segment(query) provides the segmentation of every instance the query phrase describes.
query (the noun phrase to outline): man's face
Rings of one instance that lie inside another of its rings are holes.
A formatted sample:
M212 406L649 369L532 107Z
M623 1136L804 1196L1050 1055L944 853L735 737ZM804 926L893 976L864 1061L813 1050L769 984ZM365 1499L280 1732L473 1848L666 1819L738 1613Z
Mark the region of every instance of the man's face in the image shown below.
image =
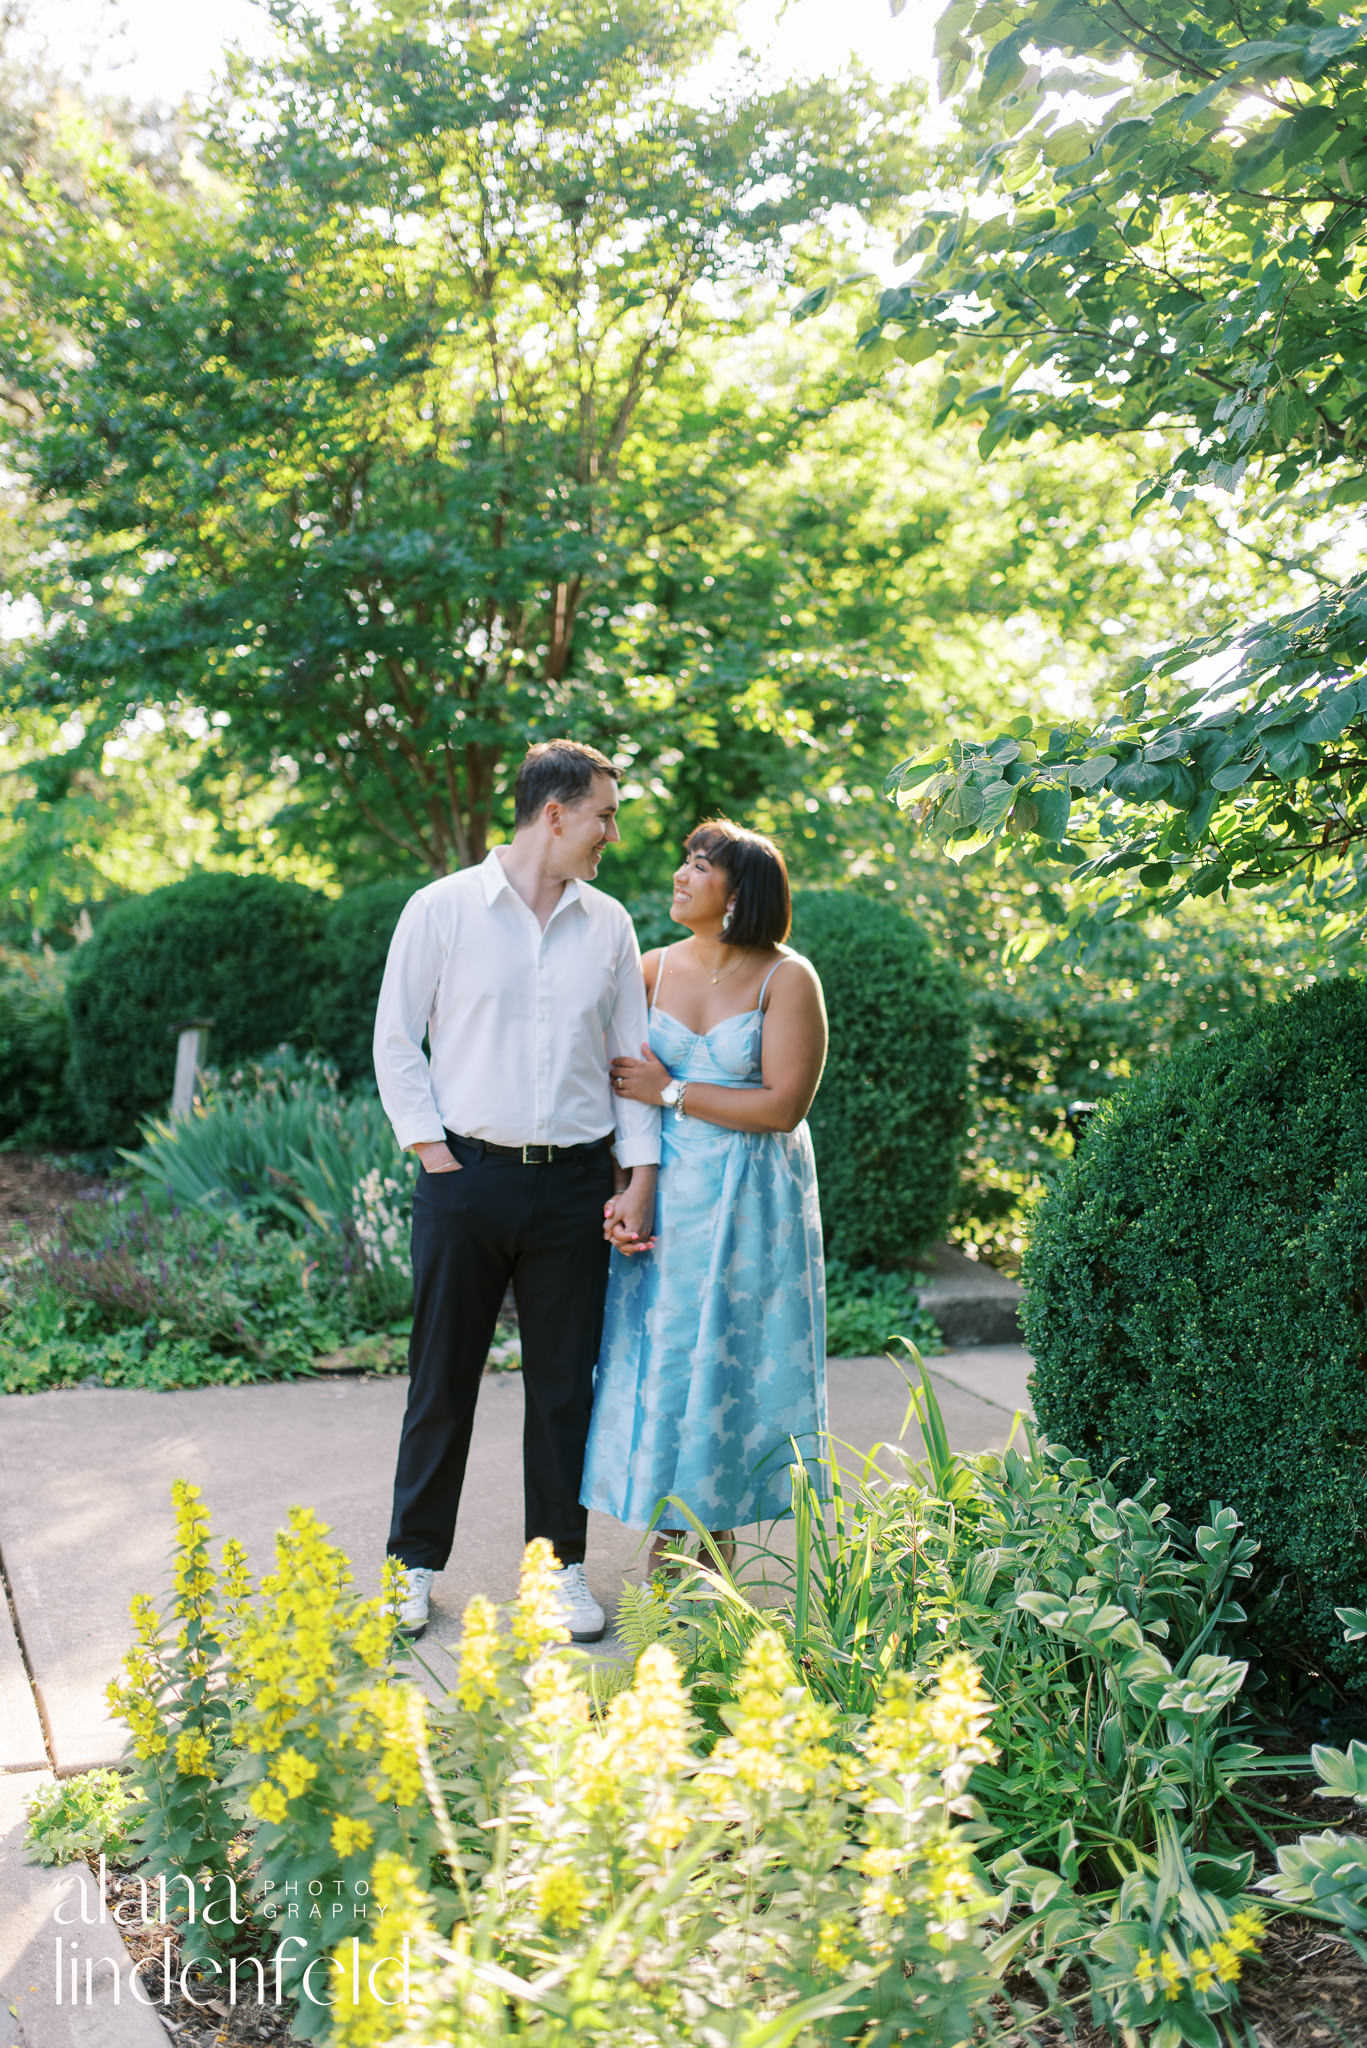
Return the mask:
M601 772L596 774L590 791L576 803L559 805L558 832L561 854L561 866L564 877L590 881L595 879L603 850L608 843L621 840L616 820L619 802L618 786L613 777Z

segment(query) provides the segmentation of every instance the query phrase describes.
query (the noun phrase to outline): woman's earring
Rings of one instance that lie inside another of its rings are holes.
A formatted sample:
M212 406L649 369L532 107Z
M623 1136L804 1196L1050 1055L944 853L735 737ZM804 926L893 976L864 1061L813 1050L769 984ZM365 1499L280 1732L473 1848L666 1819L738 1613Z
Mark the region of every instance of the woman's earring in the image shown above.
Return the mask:
M723 934L727 932L731 925L733 917L733 908L729 904L721 922L721 930Z

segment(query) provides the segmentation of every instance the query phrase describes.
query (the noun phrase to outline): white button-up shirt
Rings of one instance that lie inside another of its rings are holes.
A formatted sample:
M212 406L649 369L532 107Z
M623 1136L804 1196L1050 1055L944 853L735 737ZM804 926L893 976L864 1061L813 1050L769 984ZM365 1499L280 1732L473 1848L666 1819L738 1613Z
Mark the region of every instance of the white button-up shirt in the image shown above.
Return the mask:
M401 1147L442 1139L445 1130L500 1144L581 1144L612 1135L618 1162L625 1167L657 1163L660 1151L658 1109L612 1096L607 1063L619 1053L638 1058L650 1026L638 946L629 914L613 899L587 883L569 880L545 928L508 880L496 849L480 864L419 889L406 905L391 941L377 1010L374 1055L380 1096ZM431 1059L421 1050L426 1032Z

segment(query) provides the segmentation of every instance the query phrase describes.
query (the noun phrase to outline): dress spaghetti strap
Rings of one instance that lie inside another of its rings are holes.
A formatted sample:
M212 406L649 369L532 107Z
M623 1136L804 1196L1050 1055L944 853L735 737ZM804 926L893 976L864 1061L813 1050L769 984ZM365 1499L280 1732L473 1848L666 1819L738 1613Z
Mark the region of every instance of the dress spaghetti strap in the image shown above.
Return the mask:
M649 1005L649 1009L652 1013L656 1007L661 984L668 955L673 948L672 944L666 946L662 949L657 968Z
M785 952L769 971L760 989L755 1006L756 1010L763 1011L765 994L774 974L793 956Z

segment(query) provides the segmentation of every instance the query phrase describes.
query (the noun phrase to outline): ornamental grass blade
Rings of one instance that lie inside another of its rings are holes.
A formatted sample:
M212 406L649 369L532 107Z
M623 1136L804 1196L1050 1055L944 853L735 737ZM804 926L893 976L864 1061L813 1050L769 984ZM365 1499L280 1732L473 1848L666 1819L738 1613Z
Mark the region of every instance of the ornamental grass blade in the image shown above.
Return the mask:
M790 2048L808 2026L822 2019L836 2016L851 2009L853 2002L852 1993L876 1981L877 1972L867 1971L849 1975L841 1987L829 1989L809 1997L767 2019L753 2022L736 2038L735 2048Z

